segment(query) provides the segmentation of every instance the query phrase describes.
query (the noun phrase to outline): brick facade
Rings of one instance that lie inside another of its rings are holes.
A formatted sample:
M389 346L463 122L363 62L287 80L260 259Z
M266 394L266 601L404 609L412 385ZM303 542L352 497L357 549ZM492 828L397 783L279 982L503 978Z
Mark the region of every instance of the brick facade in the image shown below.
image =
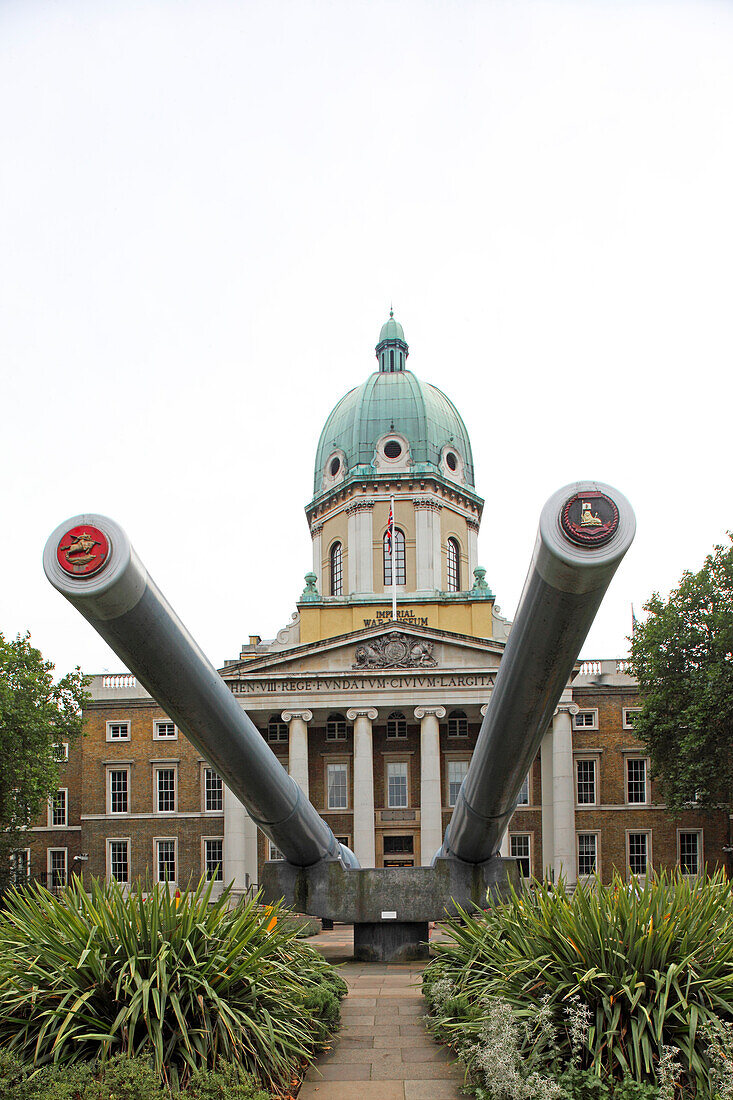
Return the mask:
M206 808L205 761L181 733L171 729L166 715L151 698L131 697L125 701L97 699L85 710L83 739L70 747L68 761L62 765L61 786L66 793L65 824L52 825L52 807L29 833L30 875L54 885L62 881L61 851L68 874L77 871L104 878L111 875L112 844L126 845L128 879L154 881L160 877L158 842L164 842L164 854L175 862L175 884L184 886L206 870L206 840L210 857L225 834L224 810ZM729 830L725 813L706 815L692 808L676 818L666 812L640 742L633 735L633 710L640 705L633 681L626 675L620 683L587 683L580 676L571 687L578 713L573 717L573 747L578 878L592 855L602 880L609 881L614 869L627 877L640 852L630 853L630 844L645 849L650 867L668 870L696 859L698 867L723 865ZM420 847L420 725L405 708L405 736L389 737L385 707L373 725L374 792L376 865L426 862ZM328 737L325 720L315 719L308 728L309 797L337 836L350 846L353 842L353 725L347 721L345 736ZM529 775L526 804L518 806L511 821L505 854L527 855L529 872L539 877L544 871L542 766L539 752ZM449 762L470 760L479 731L479 721L468 721L458 736L449 736L450 708L440 723L442 828L450 821ZM326 781L328 763L346 764L348 776L347 807L329 809ZM390 809L387 791L387 765L391 760L407 764L407 806ZM258 875L270 852L267 839L260 833L257 846ZM271 744L283 766L288 764L288 742ZM117 806L112 805L111 780L122 773L128 777L116 790ZM257 723L267 738L267 721ZM163 773L163 791L159 791L158 772Z

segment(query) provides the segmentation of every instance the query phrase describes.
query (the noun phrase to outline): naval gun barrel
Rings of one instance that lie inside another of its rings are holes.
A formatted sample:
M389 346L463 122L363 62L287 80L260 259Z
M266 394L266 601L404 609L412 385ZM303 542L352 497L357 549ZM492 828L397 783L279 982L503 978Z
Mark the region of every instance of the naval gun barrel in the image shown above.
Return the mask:
M533 762L605 592L635 533L635 516L629 503L620 492L600 482L577 482L555 492L542 509L536 544L524 588L468 771L463 783L439 854L473 864L484 863L496 853L515 808L524 779Z
M49 581L83 615L213 767L245 807L254 821L292 864L305 868L324 860L340 859L348 866L358 866L352 853L343 847L284 768L147 573L123 529L113 521L101 515L87 514L71 518L53 531L44 548L44 570Z

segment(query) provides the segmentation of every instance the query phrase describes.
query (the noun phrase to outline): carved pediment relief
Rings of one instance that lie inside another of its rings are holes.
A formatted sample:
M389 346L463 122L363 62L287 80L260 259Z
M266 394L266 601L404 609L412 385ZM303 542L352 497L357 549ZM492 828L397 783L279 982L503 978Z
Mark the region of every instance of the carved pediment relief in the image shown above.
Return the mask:
M354 669L419 668L433 668L437 666L437 662L433 655L433 642L397 631L393 631L381 637L375 638L356 647Z

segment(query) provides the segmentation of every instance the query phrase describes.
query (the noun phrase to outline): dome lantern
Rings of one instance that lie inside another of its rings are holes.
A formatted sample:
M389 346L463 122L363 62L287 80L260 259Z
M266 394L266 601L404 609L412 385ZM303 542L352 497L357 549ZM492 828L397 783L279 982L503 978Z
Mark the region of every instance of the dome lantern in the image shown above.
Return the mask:
M404 337L404 333L402 325L394 319L393 309L391 307L389 319L382 326L378 342L375 351L379 366L380 373L393 373L405 370L405 362L409 353L409 349Z

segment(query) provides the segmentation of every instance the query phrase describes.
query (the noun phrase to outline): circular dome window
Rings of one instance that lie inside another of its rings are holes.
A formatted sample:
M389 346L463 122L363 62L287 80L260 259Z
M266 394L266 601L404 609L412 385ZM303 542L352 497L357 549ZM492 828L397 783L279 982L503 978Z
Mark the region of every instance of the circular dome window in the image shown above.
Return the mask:
M340 458L336 457L332 461L330 465L330 476L334 477L338 474L341 464Z
M384 453L387 458L394 459L399 458L402 452L402 448L399 442L390 439L384 446Z
M456 456L453 452L448 452L446 456L446 462L450 470L454 472L456 471L458 464Z

